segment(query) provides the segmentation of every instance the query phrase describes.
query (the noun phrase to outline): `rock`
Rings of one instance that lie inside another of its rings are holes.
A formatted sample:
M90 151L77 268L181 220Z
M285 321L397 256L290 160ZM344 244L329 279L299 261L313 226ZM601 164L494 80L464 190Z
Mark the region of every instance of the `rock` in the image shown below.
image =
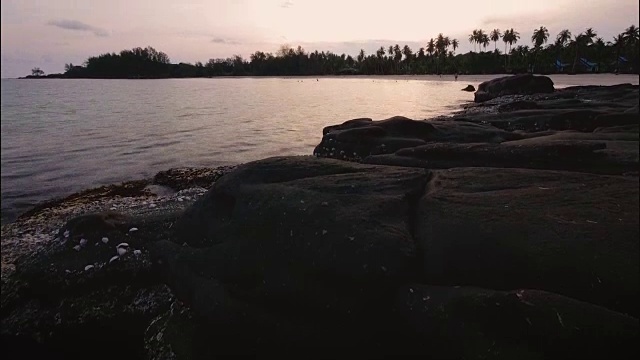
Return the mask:
M639 252L638 245L638 178L608 176L539 170L482 168L456 168L434 172L426 194L418 203L415 233L419 248L423 250L424 281L431 284L450 285L468 285L497 289L534 288L560 294L602 306L637 317Z
M427 180L425 170L370 166L310 157L266 159L244 165L219 180L207 195L187 210L176 227L180 237L176 244L161 241L152 250L165 266L168 282L179 298L191 307L195 313L213 323L231 324L244 334L243 343L250 344L268 336L270 341L289 348L308 347L320 340L331 349L360 344L382 329L392 295L388 288L411 275L417 266L409 216L412 203L422 191ZM266 308L255 304L274 304ZM188 246L179 245L183 240Z
M417 284L409 284L399 289L396 306L400 319L398 329L405 332L404 345L398 349L397 354L429 354L430 358L445 359L481 358L498 359L525 358L529 359L608 358L612 352L620 354L639 354L635 343L639 329L637 319L614 312L598 306L539 290L527 290L499 291L470 287L432 286Z
M125 217L114 213L102 214L89 214L72 219L62 227L60 233L69 230L70 238L51 241L34 252L17 260L15 271L2 282L2 324L0 329L5 355L24 354L75 359L91 357L102 359L121 357L144 358L143 337L146 328L151 320L168 309L173 299L171 291L161 280L149 258L148 252L142 252L137 256L129 253L119 257L119 261L110 263L109 259L117 253L113 245L101 243L100 238L107 236L117 243L126 242L139 248L145 248L148 243L168 235L162 230L175 219L175 214L171 216L136 218ZM97 245L87 246L77 253L73 249L75 234L80 232ZM141 229L133 236L126 231L131 222Z
M638 169L638 155L637 142L598 140L602 137L564 139L560 136L546 136L498 144L480 143L442 143L438 142L399 150L393 154L368 156L361 162L369 164L399 166L422 167L429 169L442 169L460 167L490 167L565 170L603 174L623 174Z
M481 83L474 95L474 102L483 102L498 97L506 95L521 94L554 93L554 87L553 82L549 77L543 76L536 76L529 74L520 74L518 75L509 76L494 79Z
M226 173L232 170L236 166L222 166L215 168L173 168L166 171L162 171L156 174L153 179L154 184L166 186L176 191L182 190L195 187L201 187L207 189L219 178Z
M472 85L468 85L464 88L460 90L463 91L472 92L476 91L475 87Z
M325 128L324 135L321 143L313 150L316 156L340 159L363 159L370 155L385 154L393 153L399 150L424 145L429 142L484 142L497 143L509 140L517 140L525 138L526 136L505 131L490 126L462 121L419 121L401 117L394 117L389 119L377 121L348 121L340 125Z

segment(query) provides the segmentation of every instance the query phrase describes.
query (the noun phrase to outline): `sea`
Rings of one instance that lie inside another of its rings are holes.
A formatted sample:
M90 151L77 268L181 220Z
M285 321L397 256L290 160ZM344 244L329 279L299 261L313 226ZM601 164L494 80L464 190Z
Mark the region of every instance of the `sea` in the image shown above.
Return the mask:
M377 120L399 115L415 119L426 119L451 113L473 100L473 94L460 90L467 85L477 86L482 82L498 76L460 76L457 80L449 76L390 76L230 78L140 80L48 79L1 79L1 203L2 225L15 220L17 216L40 202L62 197L92 187L151 177L160 171L176 167L211 167L243 163L272 156L311 155L315 146L321 141L323 128L355 118L367 117ZM608 85L639 82L638 75L595 74L591 75L551 75L556 88L578 85Z

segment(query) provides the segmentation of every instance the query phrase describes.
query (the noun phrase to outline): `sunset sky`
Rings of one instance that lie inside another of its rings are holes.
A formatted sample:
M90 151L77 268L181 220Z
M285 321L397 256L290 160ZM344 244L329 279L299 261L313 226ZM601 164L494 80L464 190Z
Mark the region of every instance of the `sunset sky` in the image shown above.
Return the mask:
M167 53L173 62L194 62L239 54L245 57L257 50L274 53L281 44L302 45L307 51L322 50L355 55L361 47L369 54L382 45L407 44L416 50L441 32L460 41L458 52L466 52L472 48L466 38L473 29L513 28L521 33L520 44L530 45L531 32L542 24L548 28L553 39L564 27L576 34L591 26L606 42L632 24L639 25L638 0L540 0L536 1L494 0L483 1L463 0L430 1L422 0L207 0L176 1L166 0L143 1L129 0L2 0L1 36L2 78L28 75L31 68L38 66L47 73L62 72L66 63L82 64L89 56L147 45Z

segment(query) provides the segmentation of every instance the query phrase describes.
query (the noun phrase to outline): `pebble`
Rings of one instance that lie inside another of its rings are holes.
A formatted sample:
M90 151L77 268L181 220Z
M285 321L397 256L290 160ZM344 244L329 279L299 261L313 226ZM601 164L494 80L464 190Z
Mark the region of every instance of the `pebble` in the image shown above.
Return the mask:
M105 244L107 244L109 241L108 237L104 237L100 240Z
M85 246L87 243L88 242L87 239L84 238L80 239L80 243L79 241L80 246Z
M122 247L117 249L118 256L122 256L126 254L127 250L126 248Z
M135 249L137 250L134 250L133 254L136 256L142 255L141 254L141 250Z
M115 256L114 256L109 260L109 264L113 262L114 261L119 259L119 256L117 255Z
M129 229L129 232L133 232L138 231L138 228L134 227L133 227Z
M94 265L86 265L84 269L86 271L90 270L94 268Z
M80 245L77 245L73 247L74 250L79 251L80 251L81 247Z

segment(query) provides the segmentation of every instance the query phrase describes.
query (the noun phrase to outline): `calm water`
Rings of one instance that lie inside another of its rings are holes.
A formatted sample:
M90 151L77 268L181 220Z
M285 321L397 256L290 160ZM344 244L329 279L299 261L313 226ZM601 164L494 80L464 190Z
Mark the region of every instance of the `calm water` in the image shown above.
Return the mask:
M180 166L212 166L239 163L277 155L309 155L320 140L323 127L357 117L385 118L396 115L422 119L448 113L474 98L472 94L460 91L467 83L476 86L491 76L460 77L456 83L451 77L419 76L411 77L307 78L259 78L154 80L1 80L1 182L2 222L10 221L19 213L42 201L94 186L153 176L158 171ZM583 75L552 77L557 87L572 85L632 83L638 84L638 76Z

